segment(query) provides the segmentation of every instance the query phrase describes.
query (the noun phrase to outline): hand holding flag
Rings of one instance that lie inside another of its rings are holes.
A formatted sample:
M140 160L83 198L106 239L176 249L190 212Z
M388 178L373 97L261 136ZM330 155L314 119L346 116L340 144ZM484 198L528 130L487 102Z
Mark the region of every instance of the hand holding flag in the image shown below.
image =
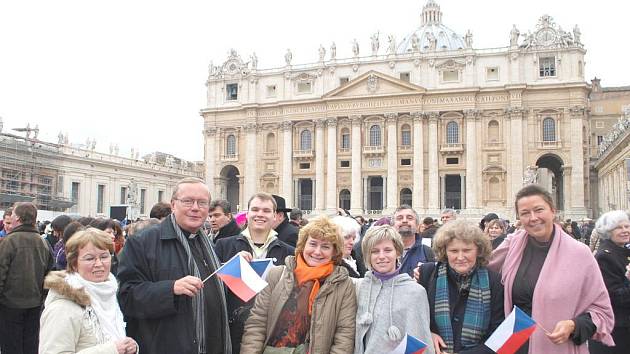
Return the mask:
M219 277L230 290L242 300L246 302L248 301L265 288L269 284L264 280L263 280L246 260L239 254L237 254L219 268L212 274L202 281L204 282L215 274Z

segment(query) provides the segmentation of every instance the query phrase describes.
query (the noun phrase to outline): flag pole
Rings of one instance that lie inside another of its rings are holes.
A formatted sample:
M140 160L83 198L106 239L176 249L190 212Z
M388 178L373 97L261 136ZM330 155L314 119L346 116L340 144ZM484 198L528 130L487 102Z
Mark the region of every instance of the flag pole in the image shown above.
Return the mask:
M545 333L546 334L551 334L551 332L550 332L543 327L540 323L536 322L536 325L540 327Z
M211 274L209 276L202 280L202 283L204 283L214 275L220 270L224 267L223 266L231 261L235 258L241 255L238 253L236 254L226 262L218 268Z

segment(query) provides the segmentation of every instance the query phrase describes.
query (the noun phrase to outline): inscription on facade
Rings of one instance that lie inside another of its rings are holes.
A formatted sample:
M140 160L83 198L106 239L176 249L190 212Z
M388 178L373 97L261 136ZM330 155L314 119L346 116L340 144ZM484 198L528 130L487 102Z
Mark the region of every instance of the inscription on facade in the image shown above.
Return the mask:
M378 100L369 100L349 102L334 102L328 103L328 110L341 110L354 109L373 108L377 108L418 104L424 103L421 97L405 97L403 98L382 99Z

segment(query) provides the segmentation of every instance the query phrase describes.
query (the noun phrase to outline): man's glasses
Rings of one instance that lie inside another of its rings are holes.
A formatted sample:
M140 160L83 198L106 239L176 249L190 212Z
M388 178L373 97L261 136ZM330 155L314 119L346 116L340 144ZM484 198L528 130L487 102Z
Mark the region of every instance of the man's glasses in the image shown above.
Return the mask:
M188 208L192 207L196 202L199 208L207 208L209 205L209 201L204 199L200 200L186 198L182 199L174 199L181 202L183 206L187 207Z

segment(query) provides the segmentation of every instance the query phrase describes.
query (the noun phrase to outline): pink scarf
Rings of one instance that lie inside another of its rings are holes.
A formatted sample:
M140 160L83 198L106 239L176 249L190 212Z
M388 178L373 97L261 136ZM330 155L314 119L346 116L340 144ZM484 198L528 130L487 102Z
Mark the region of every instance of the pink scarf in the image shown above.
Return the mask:
M574 318L585 312L589 312L597 329L592 338L610 346L615 344L610 334L614 325L614 317L609 297L598 265L588 247L563 232L560 226L556 224L554 237L536 285L533 296L532 316L535 321L547 330L553 331L557 322ZM508 236L505 240L493 253L488 268L501 273L505 291L504 305L506 317L513 308L512 299L513 283L522 259L522 255L527 244L528 236L524 229ZM576 346L570 339L565 343L558 345L551 342L539 326L530 338L529 353L580 354L589 354L586 344Z

